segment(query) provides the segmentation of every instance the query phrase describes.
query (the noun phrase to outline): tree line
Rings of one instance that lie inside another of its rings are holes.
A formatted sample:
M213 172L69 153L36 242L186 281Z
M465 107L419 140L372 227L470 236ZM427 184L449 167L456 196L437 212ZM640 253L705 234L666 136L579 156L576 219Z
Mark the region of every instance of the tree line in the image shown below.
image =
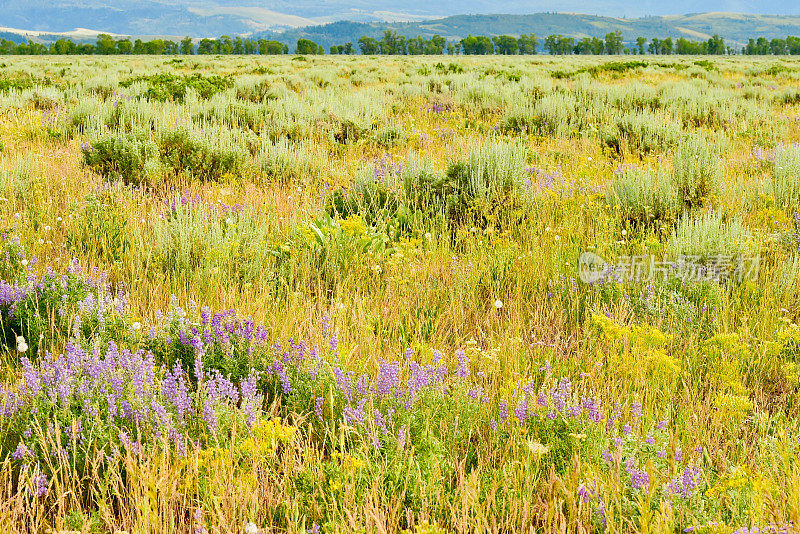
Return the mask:
M648 39L638 36L635 41L626 43L620 31L610 32L604 37L586 37L578 39L557 34L549 35L541 41L533 34L486 36L469 36L460 40L448 42L443 36L435 35L429 38L404 36L387 29L380 39L363 35L355 44L349 42L329 47L329 54L396 55L522 55L537 54L541 43L542 51L552 55L615 55L619 54L698 55L746 54L751 55L800 55L800 37L789 36L785 39L750 38L748 44L740 49L727 46L720 36L716 35L702 42L680 38L674 40L670 37ZM287 54L291 51L286 44L275 40L222 36L216 39L206 38L197 40L187 37L178 42L164 39L145 41L126 38L116 39L106 34L100 34L95 43L84 43L62 38L47 45L31 41L20 43L0 38L0 55L124 55L133 54L156 55L262 55ZM325 48L309 39L298 39L293 53L311 55L325 54Z

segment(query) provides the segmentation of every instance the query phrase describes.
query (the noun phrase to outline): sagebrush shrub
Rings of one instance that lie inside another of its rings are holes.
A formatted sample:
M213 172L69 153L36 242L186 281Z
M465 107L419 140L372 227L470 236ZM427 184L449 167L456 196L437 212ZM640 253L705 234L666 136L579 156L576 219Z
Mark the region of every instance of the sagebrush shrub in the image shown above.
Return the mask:
M222 178L226 174L238 174L244 166L246 154L242 147L230 146L223 146L219 143L203 137L186 129L177 129L163 132L159 138L158 149L162 163L176 173L185 172L202 181L208 181Z
M657 222L669 222L675 219L681 212L681 204L671 176L668 171L661 168L655 170L634 168L626 170L617 174L611 183L606 197L610 205L618 207L622 218L628 221L639 224L647 224Z
M117 135L109 134L91 144L83 145L82 150L84 164L108 180L119 179L128 184L138 184L150 181L147 170L158 158L158 145L146 135L134 134L125 134Z
M707 204L718 194L723 177L723 168L719 158L719 153L710 140L702 135L696 134L685 138L677 150L673 159L674 175L680 199L689 208L699 207Z
M679 125L652 112L647 111L638 113L627 113L617 120L616 125L621 137L625 140L628 148L632 153L642 156L657 152L662 152L676 145L682 132Z
M683 256L696 257L702 260L706 260L722 256L734 258L750 257L756 254L757 248L750 232L739 218L727 219L717 212L707 213L696 216L682 218L674 230L668 241L668 249L673 257Z
M779 206L786 208L795 207L800 199L800 146L778 146L775 151L772 175L763 184L764 193L772 197Z
M189 88L201 98L208 99L212 96L233 86L234 82L229 78L217 75L208 76L198 73L184 76L162 73L158 74L137 76L121 82L120 86L126 88L137 82L147 82L148 88L142 95L151 100L182 102L185 98Z

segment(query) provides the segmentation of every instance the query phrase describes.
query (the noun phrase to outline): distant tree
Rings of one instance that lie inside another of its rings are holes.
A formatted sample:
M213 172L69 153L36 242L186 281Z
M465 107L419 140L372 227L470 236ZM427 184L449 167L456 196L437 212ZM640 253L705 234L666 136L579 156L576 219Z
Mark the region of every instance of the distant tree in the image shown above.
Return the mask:
M244 55L245 50L244 49L244 43L241 37L236 37L236 38L233 43L232 53L236 55Z
M351 55L355 54L355 50L352 42L347 42L346 44L345 42L343 49L343 53L347 55Z
M116 48L115 53L126 55L131 54L133 46L130 39L123 39L116 41Z
M527 34L521 34L517 40L519 52L519 54L528 55L532 55L537 53L538 41L534 33L526 35Z
M75 43L70 39L64 39L62 38L51 44L51 53L62 55L71 55L77 53L77 47Z
M785 39L774 38L770 42L769 46L770 50L773 55L783 55L787 54L787 43Z
M190 37L186 36L185 38L181 40L180 45L180 53L184 55L194 55L194 46L193 41Z
M645 53L645 46L647 42L647 38L639 36L641 37L637 37L636 42L638 49L638 51L640 55L644 55Z
M161 39L155 39L143 43L144 53L150 55L161 55L167 53L167 42Z
M262 55L277 55L285 53L285 45L277 41L271 40L260 39L258 42L258 53Z
M215 51L216 53L226 55L233 53L233 43L230 36L223 35L216 41L217 45L217 49Z
M0 55L10 55L16 53L17 43L13 41L5 39L0 39Z
M48 49L47 46L41 43L36 43L30 40L26 43L21 43L15 47L14 46L13 52L14 54L23 55L43 55L48 53Z
M430 55L439 55L443 54L447 43L445 38L439 35L434 35L425 44L425 54Z
M215 53L216 45L214 39L203 38L200 42L197 48L197 54L203 55L207 55Z
M564 36L559 34L557 35L550 35L545 39L544 46L551 55L562 55L575 53L575 42L574 38Z
M713 55L722 55L726 53L726 47L722 38L719 35L715 34L706 42L706 48L705 53Z
M518 48L518 42L516 38L508 35L502 35L498 36L494 36L492 39L494 46L495 53L502 55L513 55L517 54Z
M648 47L648 50L650 54L660 54L660 52L661 40L657 38L653 38L650 43Z
M622 53L624 46L623 47L622 35L621 31L616 31L614 32L609 32L605 37L605 50L607 54L614 55Z
M106 55L114 54L116 50L116 43L110 35L106 34L99 34L97 38L96 51L97 54Z
M390 55L402 55L407 53L406 43L406 39L404 36L398 35L396 31L386 30L383 35L383 37L380 42L380 53Z
M558 35L552 34L545 38L544 45L545 49L547 50L549 54L553 55L557 54L558 46Z
M420 55L424 53L425 40L420 36L415 38L411 38L407 39L406 44L406 53L409 55Z
M756 39L749 39L747 46L745 48L745 54L752 55L766 55L770 54L770 42L764 37L759 37Z
M581 55L588 55L593 53L592 42L589 37L585 37L580 40L576 44L574 48L574 53Z
M376 39L367 36L363 36L358 40L358 44L361 52L364 55L375 55L380 53L380 45Z
M299 39L296 46L295 53L302 55L312 55L323 54L324 50L321 46L314 42L308 39Z
M688 40L682 37L676 41L675 46L675 53L679 55L685 55L698 54L703 53L704 49L707 50L707 44L704 48L702 44L697 42Z
M794 36L788 36L786 39L786 44L788 54L796 55L800 54L800 37Z
M453 43L448 43L447 46L447 51L448 55L454 55L455 51L455 47Z
M475 36L469 35L468 37L461 40L461 44L464 55L484 55L493 53L493 44L491 39L487 36Z

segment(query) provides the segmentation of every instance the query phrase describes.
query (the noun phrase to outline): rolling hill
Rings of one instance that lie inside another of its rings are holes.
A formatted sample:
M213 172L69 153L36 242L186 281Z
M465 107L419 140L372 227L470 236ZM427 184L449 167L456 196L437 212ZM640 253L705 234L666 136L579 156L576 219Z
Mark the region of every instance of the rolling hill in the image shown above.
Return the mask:
M731 28L738 26L749 28L752 23L745 18L737 22L733 17L711 18L701 14L697 20L675 15L696 12L699 4L692 0L675 0L671 2L647 0L507 0L500 2L489 0L441 0L435 3L422 0L256 0L0 0L0 26L57 33L69 31L79 27L121 34L216 36L223 34L237 34L317 25L344 20L368 23L419 21L426 19L446 19L454 15L502 13L527 16L531 13L584 13L609 17L629 17L618 21L621 26L633 24L687 24L691 28L721 24ZM800 15L800 3L781 0L706 0L701 4L705 12L769 13L784 15ZM767 31L775 27L795 24L764 15L758 22ZM647 22L644 16L667 16L659 22ZM558 21L548 21L558 28ZM584 26L584 34L592 29Z

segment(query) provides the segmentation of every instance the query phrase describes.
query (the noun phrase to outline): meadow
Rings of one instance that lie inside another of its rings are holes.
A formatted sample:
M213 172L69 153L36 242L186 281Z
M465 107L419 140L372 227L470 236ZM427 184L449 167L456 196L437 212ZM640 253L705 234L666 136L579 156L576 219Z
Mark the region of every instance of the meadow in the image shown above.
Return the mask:
M502 532L797 532L800 512L800 60L783 57L291 57L46 57L0 56L0 531L9 533Z

